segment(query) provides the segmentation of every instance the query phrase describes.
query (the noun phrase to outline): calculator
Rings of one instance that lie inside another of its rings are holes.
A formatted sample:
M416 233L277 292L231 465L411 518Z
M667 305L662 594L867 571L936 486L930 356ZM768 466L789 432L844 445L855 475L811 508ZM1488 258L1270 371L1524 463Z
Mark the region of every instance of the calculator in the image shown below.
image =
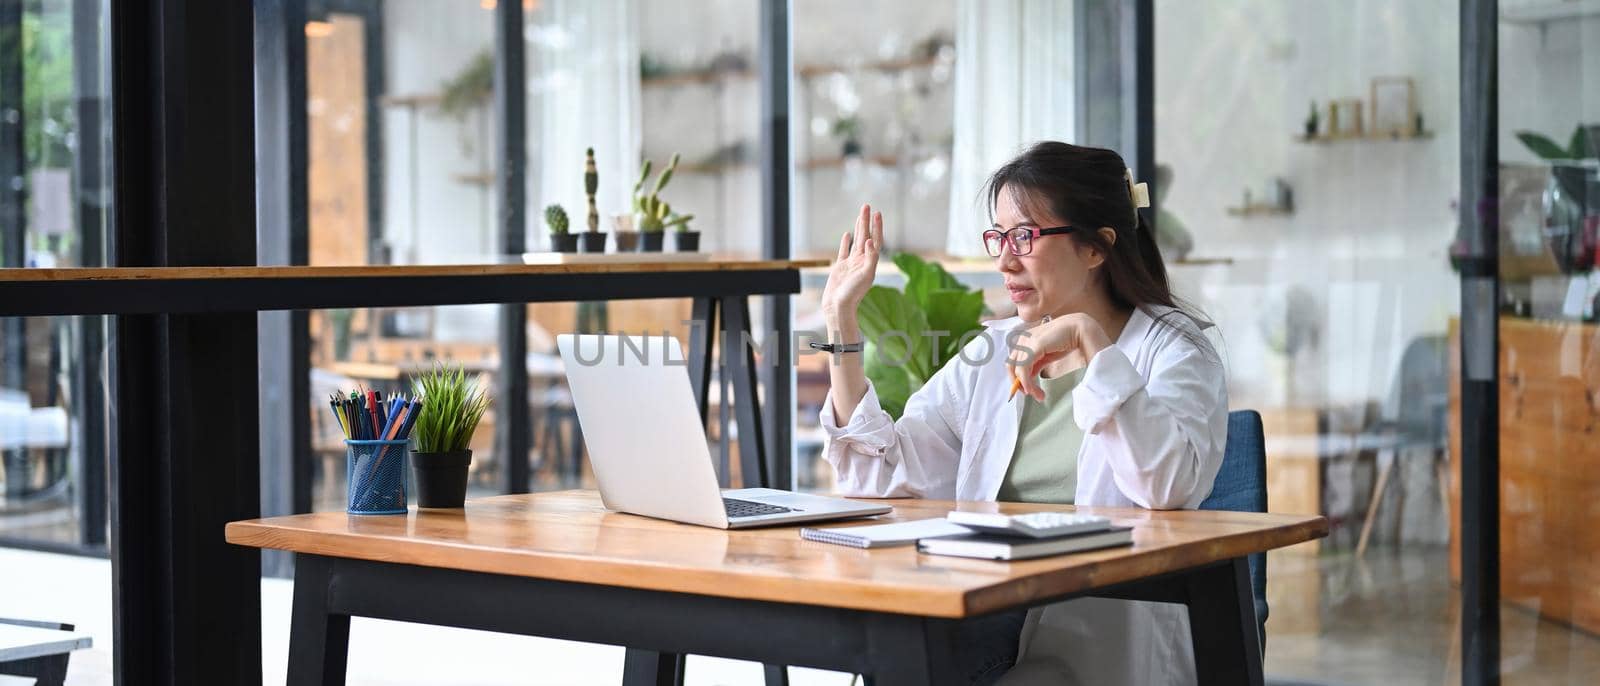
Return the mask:
M962 511L950 511L947 515L947 520L982 533L1035 538L1049 538L1102 531L1111 528L1111 520L1101 516L1085 514L1060 512L1040 512L1008 514Z

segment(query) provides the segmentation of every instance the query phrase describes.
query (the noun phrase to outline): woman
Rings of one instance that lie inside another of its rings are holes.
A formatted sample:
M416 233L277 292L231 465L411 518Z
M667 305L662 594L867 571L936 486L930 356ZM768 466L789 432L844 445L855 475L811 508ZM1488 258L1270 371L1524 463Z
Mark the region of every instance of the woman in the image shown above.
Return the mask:
M994 224L982 236L1017 310L1017 317L994 322L910 398L898 422L884 412L864 374L862 353L835 353L830 392L820 417L830 439L824 458L834 466L841 491L858 496L1069 503L1161 509L1196 508L1209 493L1220 465L1227 426L1226 382L1220 359L1201 332L1205 325L1177 308L1154 237L1136 209L1147 205L1119 155L1108 150L1045 141L995 171L985 190ZM1005 682L1112 684L1191 683L1195 679L1186 610L1182 606L1082 598L1028 611L1025 624L1015 615L984 620L961 658L974 682L990 682L1017 660ZM844 236L821 300L831 340L846 343L862 341L855 313L873 278L882 242L882 217L864 206L853 234ZM1024 392L1009 397L1015 373Z

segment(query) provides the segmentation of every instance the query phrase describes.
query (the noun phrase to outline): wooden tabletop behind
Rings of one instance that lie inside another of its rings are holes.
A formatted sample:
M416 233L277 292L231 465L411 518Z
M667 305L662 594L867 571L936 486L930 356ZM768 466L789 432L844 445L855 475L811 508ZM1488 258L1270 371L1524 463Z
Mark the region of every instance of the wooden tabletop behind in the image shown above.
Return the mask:
M592 490L475 498L462 510L414 510L407 516L355 516L332 512L233 522L226 526L226 540L233 544L315 554L686 593L853 608L928 616L961 617L1307 541L1327 535L1327 520L1316 516L1081 507L1135 528L1135 546L1011 563L919 554L912 546L867 550L801 540L795 526L730 532L606 511ZM896 512L873 520L821 525L842 526L942 516L959 504L945 501L891 500ZM1017 512L1046 509L1071 510L1071 506L959 503L960 509Z
M672 261L656 260L648 261L528 265L519 263L495 264L427 265L281 266L189 267L151 267L38 269L34 268L0 269L0 281L210 279L403 277L551 274L584 274L672 272L745 271L826 267L828 260L771 260L715 257L711 259Z

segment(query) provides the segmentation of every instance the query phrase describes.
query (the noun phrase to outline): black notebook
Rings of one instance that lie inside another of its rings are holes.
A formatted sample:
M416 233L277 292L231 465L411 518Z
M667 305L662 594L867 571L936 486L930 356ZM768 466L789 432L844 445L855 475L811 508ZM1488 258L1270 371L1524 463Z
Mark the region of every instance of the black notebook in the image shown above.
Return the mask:
M1022 560L1132 544L1133 529L1129 527L1115 527L1103 531L1044 539L1039 539L986 534L918 540L918 550L923 553L997 560Z

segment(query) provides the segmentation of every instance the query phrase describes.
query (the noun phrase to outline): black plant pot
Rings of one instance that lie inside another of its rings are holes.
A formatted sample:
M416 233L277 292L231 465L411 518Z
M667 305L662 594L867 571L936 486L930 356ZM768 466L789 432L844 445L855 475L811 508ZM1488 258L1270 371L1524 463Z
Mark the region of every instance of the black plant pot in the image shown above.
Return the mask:
M558 253L573 253L577 251L578 235L569 233L561 234L551 233L551 241L552 249Z
M662 252L664 241L664 232L658 231L641 233L640 252Z
M419 508L462 508L464 503L469 465L471 461L471 449L443 453L423 453L415 451L411 452Z
M581 237L580 247L582 253L604 253L606 246L606 232L584 232L577 235Z
M697 231L680 231L674 233L675 248L677 252L697 252L699 248L701 234Z
M640 233L636 231L619 231L612 233L615 239L616 249L618 253L636 252L639 248Z

